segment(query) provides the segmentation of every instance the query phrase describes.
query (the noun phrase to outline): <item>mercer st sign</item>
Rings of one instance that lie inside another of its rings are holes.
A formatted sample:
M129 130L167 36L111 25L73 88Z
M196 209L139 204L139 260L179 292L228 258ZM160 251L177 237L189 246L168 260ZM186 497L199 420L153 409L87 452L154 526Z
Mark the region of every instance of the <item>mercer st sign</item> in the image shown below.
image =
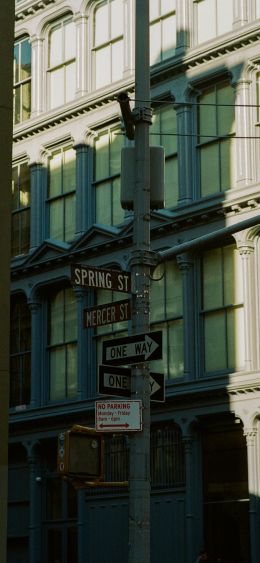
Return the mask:
M131 319L131 303L130 299L126 299L121 301L105 304L92 308L84 309L84 328L92 328L106 325L111 323L120 322Z
M71 278L72 284L96 289L102 289L122 292L131 293L131 276L129 272L105 269L95 267L86 265L71 265Z
M118 365L135 364L162 358L162 331L157 331L155 332L106 341L103 342L102 359L102 363L106 365Z

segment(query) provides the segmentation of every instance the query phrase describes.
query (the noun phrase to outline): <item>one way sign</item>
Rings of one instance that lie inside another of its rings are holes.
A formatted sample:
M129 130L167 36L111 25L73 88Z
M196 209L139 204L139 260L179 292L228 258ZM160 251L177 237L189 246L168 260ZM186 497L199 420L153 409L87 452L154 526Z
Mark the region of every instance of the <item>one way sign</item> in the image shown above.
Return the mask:
M132 336L103 342L102 359L102 363L106 365L118 365L135 364L162 358L162 331L151 332L151 333Z
M130 398L131 396L131 368L100 365L99 368L99 385L98 389L99 393L105 395L122 396ZM150 390L150 397L151 401L164 402L165 400L165 388L164 373L158 373L150 372L149 376Z

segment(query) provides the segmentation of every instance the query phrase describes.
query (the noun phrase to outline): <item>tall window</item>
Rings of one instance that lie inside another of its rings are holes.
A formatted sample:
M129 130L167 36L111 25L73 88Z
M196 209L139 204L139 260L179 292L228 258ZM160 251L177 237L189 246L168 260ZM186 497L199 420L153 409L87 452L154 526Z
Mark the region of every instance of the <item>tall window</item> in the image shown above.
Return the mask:
M232 30L233 18L233 0L194 0L195 8L197 11L197 17L195 21L197 20L197 33L198 43L201 43Z
M51 29L49 36L48 69L49 87L49 106L51 109L62 105L74 99L76 87L76 64L75 60L76 54L76 47L75 26L70 17L61 21Z
M94 46L93 50L94 64L94 80L96 88L100 88L112 82L119 80L123 77L123 0L106 0L99 3L94 13Z
M14 48L14 60L13 64L14 72L13 82L14 86L14 102L13 106L14 110L14 125L18 124L30 118L31 108L31 47L28 39L26 38L15 43Z
M70 147L66 147L53 152L49 160L48 193L49 219L49 237L64 241L68 241L72 239L75 233L76 223L76 212L75 208L76 188L76 152Z
M28 163L21 163L13 168L12 177L12 205L11 250L12 257L22 254L28 253L30 246L30 171Z
M176 0L150 0L150 64L152 65L168 58L175 54L176 42Z
M241 370L244 366L244 332L241 259L233 245L204 252L202 262L202 309L201 313L203 328L205 373L229 370Z
M25 405L30 403L30 389L31 367L31 316L30 311L24 296L20 295L12 298L11 302L10 319L10 407Z
M119 134L119 130L110 130L100 134L95 145L95 177L96 199L96 222L111 225L115 225L123 221L124 217L124 213L120 201L120 180L121 158L121 149L123 145L123 136Z
M199 97L198 116L198 132L197 145L199 158L200 172L200 195L205 196L220 192L233 187L235 179L235 143L234 139L235 131L235 110L234 105L235 101L233 89L230 85L224 82L210 87L204 90L203 94Z
M177 148L177 123L175 110L171 107L172 108L166 107L154 111L152 127L150 127L151 145L160 145L164 146L165 152L165 207L171 207L176 205L178 200L178 183Z
M171 261L157 267L153 273L151 285L151 322L153 330L163 330L163 359L155 362L152 368L155 371L162 371L170 379L183 376L183 316L182 293L182 283L180 271L175 261Z
M66 288L54 293L51 298L49 305L48 347L49 353L49 396L50 400L59 400L76 397L77 391L77 313L75 296L72 288Z

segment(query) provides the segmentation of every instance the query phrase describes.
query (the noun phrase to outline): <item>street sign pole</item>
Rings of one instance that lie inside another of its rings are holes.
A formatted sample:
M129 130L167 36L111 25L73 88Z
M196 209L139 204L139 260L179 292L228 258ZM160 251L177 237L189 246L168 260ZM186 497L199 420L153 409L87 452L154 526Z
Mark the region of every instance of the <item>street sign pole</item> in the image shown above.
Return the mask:
M134 111L135 133L135 168L136 172L134 196L133 248L131 258L131 270L133 290L132 305L132 335L149 332L150 324L149 312L150 302L150 167L149 128L151 121L150 96L149 47L149 0L135 1L136 16L135 69L135 95L136 101ZM150 563L150 403L149 370L146 363L142 363L132 369L132 399L141 400L143 405L143 431L132 435L130 439L129 518L129 563Z

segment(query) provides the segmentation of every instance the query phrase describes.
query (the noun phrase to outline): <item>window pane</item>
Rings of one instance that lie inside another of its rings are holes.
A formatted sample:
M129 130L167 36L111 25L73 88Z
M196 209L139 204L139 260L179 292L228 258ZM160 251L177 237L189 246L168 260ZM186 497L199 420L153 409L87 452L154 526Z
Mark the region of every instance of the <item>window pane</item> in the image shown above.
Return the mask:
M15 256L19 254L19 246L20 248L19 241L19 235L20 227L19 214L16 214L12 216L11 236L11 257Z
M14 84L18 82L19 82L19 44L16 44L14 47L14 51L13 70L14 76L13 80Z
M20 175L19 173L20 181L20 207L27 207L30 203L30 171L29 167L27 163L25 163L20 165Z
M22 84L21 88L22 96L22 109L21 107L22 115L22 119L23 121L29 118L30 117L31 107L31 82L27 82L27 83Z
M184 355L183 346L183 322L181 319L180 321L173 323L169 326L168 343L168 352L169 356L168 358L169 366L169 370L168 377L171 379L175 377L179 377L183 375L184 365L183 359Z
M72 149L68 149L64 150L63 155L63 162L64 160L63 169L63 193L64 193L75 190L76 176L76 155L75 150L71 148Z
M95 153L95 179L98 180L104 178L109 175L109 138L108 134L100 135L100 138L96 141L95 148L96 148ZM114 137L113 140L114 142Z
M217 0L217 34L219 35L227 32L231 30L232 30L233 18L233 0Z
M160 62L161 58L161 37L160 22L159 22L152 24L150 27L150 65Z
M106 224L111 224L111 185L108 181L107 183L103 183L97 187L96 192L96 222Z
M149 0L150 16L150 21L151 21L156 18L160 15L159 4L159 0Z
M112 195L113 199L112 203L113 209L113 220L111 224L116 225L122 222L124 218L124 210L122 209L120 201L121 185L120 179L117 179L113 181L112 188Z
M218 118L218 135L223 135L235 132L235 112L234 107L235 101L234 92L231 86L222 85L218 87L217 92L216 101L218 105L218 110L217 114Z
M111 39L113 39L118 36L123 34L123 4L122 0L111 0Z
M64 341L63 325L64 319L64 294L61 290L53 297L51 302L50 319L50 338L49 342L51 345L61 343Z
M62 63L62 27L60 26L52 30L50 34L49 56L49 67L53 67L57 66Z
M14 123L16 124L20 123L21 119L20 111L21 101L21 87L18 87L14 89Z
M76 66L75 62L73 62L65 67L66 78L65 83L66 92L65 93L65 101L68 102L74 99L75 95L76 85Z
M227 368L226 359L226 341L225 316L224 312L219 312L206 316L204 320L204 330L205 352L205 371L208 372L222 370Z
M97 50L95 54L96 60L95 68L96 72L96 88L99 88L105 85L110 83L111 79L111 72L110 68L111 64L110 57L110 47L108 46L101 49Z
M50 105L51 109L59 106L63 104L64 104L64 70L65 69L61 68L56 70L49 73L50 87Z
M116 43L112 44L112 53L111 51L112 61L111 66L112 70L112 74L111 78L112 82L114 82L121 79L123 75L123 41L117 41Z
M75 58L76 52L76 37L75 26L74 22L69 22L64 25L64 39L65 47L64 45L65 52L65 56L64 61L67 61L71 59Z
M55 479L47 479L47 491L46 489L47 497L47 520L58 520L62 518L62 480L53 478Z
M221 249L212 249L211 251L204 254L203 261L203 306L204 310L211 309L217 307L221 307L223 304L222 281Z
M73 345L68 345L67 348L67 396L70 397L75 397L77 394L77 349L75 344Z
M66 289L64 293L65 297L65 327L64 329L65 341L75 340L77 336L77 311L76 300L75 295L72 289Z
M96 46L108 40L108 24L109 20L108 11L108 4L106 3L107 4L100 5L97 9L95 13L95 44Z
M54 201L50 204L49 211L50 212L49 217L49 231L50 237L55 239L62 240L64 239L64 234L63 230L64 226L64 219L63 215L64 211L64 203L62 199Z
M176 43L176 19L175 15L170 17L166 18L162 21L162 56L163 60L170 57L174 55L175 51Z
M177 158L166 159L165 166L165 208L171 207L176 205L178 200L178 175Z
M18 178L18 167L14 167L12 171L12 210L19 208L19 197Z
M64 235L65 241L69 241L70 240L74 237L75 233L76 223L76 214L75 201L75 197L76 196L72 195L70 196L65 198L65 231Z
M214 90L210 90L203 95L200 99L199 114L199 128L200 142L206 142L207 138L205 137L209 136L209 139L217 134L217 128L216 130L217 125L216 120L216 98Z
M167 108L160 111L161 119L161 142L165 149L165 155L167 156L176 152L177 152L177 125L176 112L172 109ZM157 143L158 145L158 140Z
M208 40L216 35L216 19L215 4L215 0L202 0L196 4L197 11L198 17L198 43L203 42Z
M121 169L121 150L124 142L123 137L122 135L116 133L121 133L118 131L111 134L110 149L110 172L109 170L110 175L119 174Z
M171 261L166 263L165 277L166 287L166 295L167 299L166 306L166 313L168 318L175 316L181 316L183 311L182 288L182 279L180 271L178 266L175 261Z
M244 326L244 310L241 308L238 309L230 310L227 315L227 324L228 352L228 368L233 369L240 370L245 369L245 352L244 331L240 329Z
M235 149L234 141L232 144L232 140L226 140L221 142L220 147L220 155L221 161L220 159L221 171L221 191L232 188L234 184L234 161L231 149L232 145Z
M23 41L21 44L21 74L20 79L23 80L31 76L31 47L28 41Z
M161 15L163 15L175 10L176 8L176 0L161 0Z
M165 276L165 270L166 266L164 265L157 266L152 275L152 278L157 281L151 281L151 322L159 321L164 319L165 315L165 282L164 284Z
M219 184L219 149L218 144L214 144L207 146L203 147L200 152L201 178L201 197L208 195L218 192L220 187Z
M62 153L58 152L51 157L49 161L49 197L53 197L62 193L62 167L61 169L62 161Z
M65 348L64 347L53 350L50 351L50 400L60 400L66 397L66 379L65 381L66 373Z
M28 252L30 247L30 210L28 209L20 213L20 224L21 244L20 253L23 254Z

